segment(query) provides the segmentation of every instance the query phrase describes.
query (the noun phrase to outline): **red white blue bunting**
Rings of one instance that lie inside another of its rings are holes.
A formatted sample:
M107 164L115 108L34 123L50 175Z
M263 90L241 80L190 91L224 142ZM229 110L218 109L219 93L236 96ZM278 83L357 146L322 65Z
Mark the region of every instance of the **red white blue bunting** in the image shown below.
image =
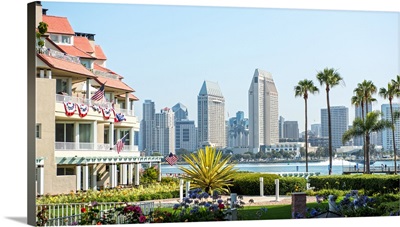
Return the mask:
M78 108L80 118L81 117L85 117L88 113L89 109L87 105L82 103L80 104L76 104Z
M101 108L103 113L103 117L106 119L109 119L111 115L111 113L114 111L110 108Z
M125 116L121 113L119 113L115 115L114 122L117 122L126 121L126 120Z
M64 106L65 112L67 116L72 116L75 112L76 111L75 104L70 102L64 102Z

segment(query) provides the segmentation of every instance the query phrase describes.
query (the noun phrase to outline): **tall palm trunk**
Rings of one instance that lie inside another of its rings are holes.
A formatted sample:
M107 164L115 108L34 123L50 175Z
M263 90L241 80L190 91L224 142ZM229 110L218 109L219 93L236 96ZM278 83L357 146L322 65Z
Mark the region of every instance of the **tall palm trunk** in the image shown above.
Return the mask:
M305 98L305 146L306 150L305 148L306 160L306 172L308 172L308 133L307 124L308 126L307 117L307 98Z
M370 173L369 169L370 170L369 151L369 141L367 141L369 138L370 136L368 131L365 136L365 140L364 147L365 147L364 154L364 167L365 171L369 174ZM366 98L365 103L366 114L368 114L368 102ZM365 121L364 118L363 121Z
M394 174L397 174L396 157L397 156L396 151L395 133L394 128L394 119L392 105L392 101L391 99L389 100L390 106L391 117L392 127L392 138L393 142L394 158Z
M332 173L332 140L331 123L330 103L329 100L329 86L326 87L327 100L327 104L328 120L328 131L329 139L328 137L329 155L329 169L328 174L331 175Z
M363 158L364 162L363 169L363 173L366 173L366 148L365 143L366 145L366 139L364 134L363 137L363 154L364 160ZM361 105L362 117L363 123L365 120L364 107L364 103L362 100Z
M365 166L366 164L366 173L369 174L370 174L370 167L369 163L370 165L369 151L370 137L369 132L367 132L365 138L366 136L366 159L364 163Z

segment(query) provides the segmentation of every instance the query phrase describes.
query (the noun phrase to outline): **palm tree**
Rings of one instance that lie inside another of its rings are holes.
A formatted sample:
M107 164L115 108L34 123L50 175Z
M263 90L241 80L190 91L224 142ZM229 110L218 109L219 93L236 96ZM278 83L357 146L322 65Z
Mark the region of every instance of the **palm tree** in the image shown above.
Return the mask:
M205 149L199 149L196 153L192 153L189 155L183 155L182 158L186 161L189 166L187 167L181 166L177 167L187 175L182 178L191 182L194 187L200 188L211 195L215 190L220 193L225 192L229 193L229 186L233 186L232 181L237 171L235 167L235 163L230 163L231 156L226 156L224 159L222 151L217 152L215 148L205 147Z
M355 106L356 107L361 107L361 113L363 121L365 119L364 112L364 97L362 91L358 87L352 91L356 94L351 98L351 104ZM364 155L363 153L364 161L366 157L365 156L365 138L363 135L363 147ZM364 168L363 172L365 172L365 166L364 164Z
M303 97L305 102L305 146L306 166L306 172L308 172L308 133L307 110L307 106L308 94L314 94L319 92L319 90L314 84L312 80L309 80L305 79L300 81L297 83L299 84L294 87L295 93L295 97Z
M396 84L397 83L393 81L390 83L388 83L387 88L382 87L379 91L379 95L383 97L384 99L388 99L389 101L391 117L392 131L392 136L394 155L394 173L397 174L396 157L397 156L396 151L395 132L394 118L395 118L393 111L392 104L393 99L394 97L398 97L400 96L400 92Z
M330 89L342 83L344 84L343 78L342 78L335 68L326 68L322 71L319 71L316 76L321 86L325 85L326 95L327 104L328 120L328 132L329 138L328 136L329 156L329 175L331 175L332 171L332 136L331 117L330 106L329 93Z
M386 128L391 128L392 126L391 122L387 120L383 119L379 119L381 112L379 111L372 111L367 114L364 120L358 117L354 119L353 123L351 128L346 131L345 132L342 137L342 142L345 143L354 137L359 136L365 136L366 140L365 149L366 147L367 158L364 163L366 166L366 173L370 173L369 158L370 132L377 132L381 131Z
M357 88L354 91L359 95L363 97L363 104L365 108L365 111L366 115L369 111L368 108L368 104L373 102L377 100L371 96L377 92L377 88L372 81L363 80L362 82L357 84ZM366 143L366 139L365 137L363 138L364 142L364 159L365 163L364 168L364 172L365 172L367 167L369 169L370 162L366 162L367 157L368 159L369 157L369 153L367 152ZM364 115L363 118L364 120Z

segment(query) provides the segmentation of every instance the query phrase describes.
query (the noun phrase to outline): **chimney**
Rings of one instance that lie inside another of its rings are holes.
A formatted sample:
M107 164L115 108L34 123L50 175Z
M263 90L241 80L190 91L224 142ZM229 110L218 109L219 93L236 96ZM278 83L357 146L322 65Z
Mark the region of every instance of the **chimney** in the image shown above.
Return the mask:
M42 11L42 15L47 15L47 13L48 9L44 9L43 7Z

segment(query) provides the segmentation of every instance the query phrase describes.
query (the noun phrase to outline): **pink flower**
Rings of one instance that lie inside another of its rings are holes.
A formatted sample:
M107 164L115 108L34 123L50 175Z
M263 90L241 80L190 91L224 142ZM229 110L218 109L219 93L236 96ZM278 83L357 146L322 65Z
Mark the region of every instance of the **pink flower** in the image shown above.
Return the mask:
M142 215L139 217L139 221L140 223L144 223L146 221L146 217Z

